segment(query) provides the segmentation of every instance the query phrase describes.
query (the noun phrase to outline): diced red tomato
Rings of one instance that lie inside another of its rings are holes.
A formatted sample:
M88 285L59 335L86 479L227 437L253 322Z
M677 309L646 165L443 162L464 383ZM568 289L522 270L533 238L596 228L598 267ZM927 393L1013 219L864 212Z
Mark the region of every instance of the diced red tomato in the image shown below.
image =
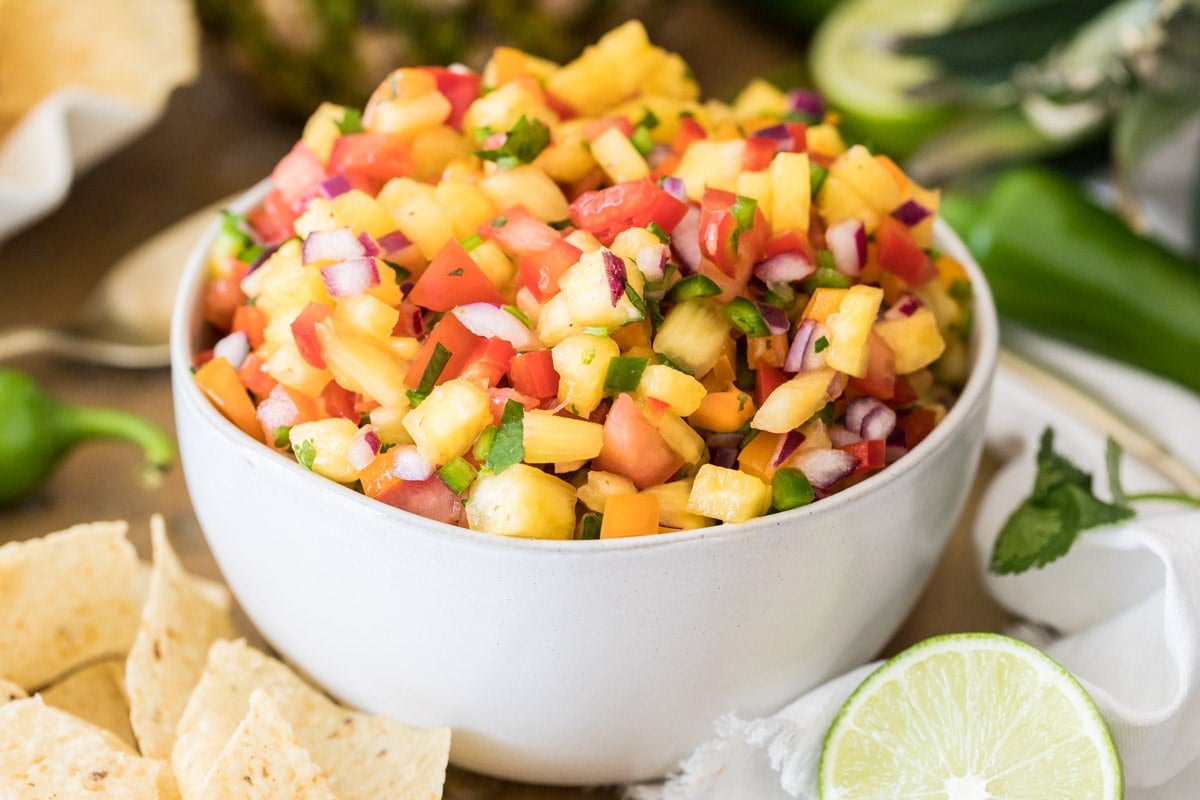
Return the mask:
M238 377L244 387L260 400L268 395L277 384L274 378L263 371L263 361L256 353L250 353L238 369Z
M779 367L760 359L757 363L755 374L756 381L755 390L755 402L757 406L761 407L765 400L776 388L787 380L789 376Z
M286 201L278 189L271 191L264 199L262 204L247 212L247 220L256 237L261 241L272 243L279 243L293 235L293 224L300 211Z
M461 131L462 120L467 108L479 95L481 83L481 75L462 67L453 66L449 67L426 67L425 69L434 75L437 88L451 103L452 111L446 123Z
M334 140L328 163L328 174L342 174L355 187L374 195L391 178L411 174L413 164L409 145L400 137L384 133L359 132L340 136Z
M220 330L230 330L237 309L245 304L246 296L240 288L241 276L236 274L218 277L209 282L205 289L202 305L205 320Z
M628 478L640 489L667 482L684 463L682 458L672 449L654 426L650 423L633 397L625 392L617 396L604 421L602 450L593 463L593 468L623 475Z
M408 387L414 389L419 386L426 367L439 343L451 353L445 366L435 381L437 385L458 376L469 361L477 346L482 339L469 331L453 314L447 314L441 318L424 342L407 375L405 382Z
M418 279L407 298L412 303L436 311L447 311L459 305L474 302L503 304L504 299L491 281L471 258L469 254L457 240L449 239Z
M560 232L544 222L534 217L522 206L515 206L504 211L496 217L480 225L476 231L485 239L494 239L504 251L516 255L524 255L540 253L562 240Z
M479 342L459 376L487 387L495 387L508 371L516 351L510 342L497 337L490 337Z
M694 117L688 115L680 117L676 131L671 144L671 148L676 154L681 155L686 151L692 142L702 139L707 138L707 132L704 128Z
M757 137L751 136L746 139L742 162L742 170L750 172L755 172L763 170L769 166L777 151L778 144L776 140L764 137Z
M881 268L892 273L911 285L918 285L935 276L936 271L927 255L914 240L909 229L901 222L890 216L883 216L875 233L878 263Z
M755 207L752 222L749 228L738 232L738 222L731 210L737 201L737 194L720 189L706 188L702 198L699 228L699 238L702 255L715 264L717 268L727 276L735 277L747 274L755 263L761 258L764 246L770 235L770 228L760 208Z
M318 399L326 417L339 417L358 422L360 415L357 407L359 395L346 389L332 379L323 389Z
M609 129L616 128L627 137L632 137L634 130L634 126L627 116L605 117L587 122L582 128L581 134L588 142L593 141Z
M503 413L508 401L512 400L522 405L528 411L539 408L542 404L537 398L524 394L512 387L502 387L488 389L490 410L494 424L499 427L502 423Z
M786 229L775 234L766 241L763 247L762 258L769 258L787 252L798 252L807 257L810 262L815 262L815 251L809 239L795 229Z
M513 387L519 392L538 398L547 398L557 396L560 377L553 365L552 352L548 348L519 354L513 358L510 368L510 377Z
M434 520L458 526L466 526L465 510L461 500L436 474L427 479L419 481L407 481L392 474L392 450L379 455L359 473L360 480L364 494L395 507Z
M293 146L292 150L279 161L273 170L271 176L272 186L287 204L293 205L313 193L317 184L326 177L325 168L316 154L300 140Z
M916 408L909 411L898 413L896 426L905 433L905 445L910 449L918 444L933 430L937 422L937 415L934 410L927 408Z
M896 389L895 357L893 351L882 338L873 331L868 334L867 346L868 350L868 360L866 372L863 377L850 377L849 385L860 392L885 400L891 400L895 397Z
M422 309L414 303L406 299L397 306L399 316L397 322L392 331L392 336L405 337L414 337L418 338L424 335L425 327Z
M884 467L886 442L881 439L863 440L837 448L855 456L859 463L851 475L857 475Z
M688 206L647 178L621 183L597 191L585 192L571 203L568 216L577 227L592 233L604 244L609 245L620 232L630 227L646 227L653 222L668 233L674 229L687 213Z
M316 324L329 317L333 310L329 306L321 303L310 302L293 321L290 326L294 340L301 355L307 363L320 369L327 368L315 330Z

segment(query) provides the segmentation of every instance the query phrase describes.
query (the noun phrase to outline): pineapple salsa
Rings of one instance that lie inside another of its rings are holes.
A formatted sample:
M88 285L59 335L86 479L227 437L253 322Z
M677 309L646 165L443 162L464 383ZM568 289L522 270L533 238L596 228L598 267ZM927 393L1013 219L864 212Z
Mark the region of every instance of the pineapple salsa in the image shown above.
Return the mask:
M194 381L236 426L320 474L383 502L443 522L502 535L564 539L632 536L743 521L829 496L901 457L941 421L965 376L972 293L961 265L931 247L938 194L913 183L889 158L844 143L818 96L753 80L730 104L703 100L682 58L650 44L641 24L629 21L563 66L499 47L480 75L461 67L397 69L360 110L324 103L309 119L301 139L274 169L269 194L243 217L228 212L211 252L203 313L221 337L197 362Z

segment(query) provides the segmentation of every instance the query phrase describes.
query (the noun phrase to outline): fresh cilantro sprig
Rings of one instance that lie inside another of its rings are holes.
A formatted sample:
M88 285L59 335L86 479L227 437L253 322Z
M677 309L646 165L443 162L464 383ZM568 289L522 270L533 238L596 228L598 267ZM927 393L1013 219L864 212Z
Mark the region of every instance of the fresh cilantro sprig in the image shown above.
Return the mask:
M993 574L1019 574L1033 567L1040 568L1066 554L1081 532L1131 519L1136 515L1131 503L1146 500L1167 500L1200 505L1200 498L1182 493L1160 492L1129 494L1123 489L1119 473L1121 447L1109 436L1106 445L1106 465L1112 502L1108 503L1096 498L1092 491L1092 476L1053 450L1054 431L1048 427L1042 435L1037 456L1037 472L1032 493L1012 513L1002 528L993 548L989 569Z
M492 161L502 168L507 169L523 164L531 163L550 143L550 132L548 127L536 118L530 119L522 115L505 137L503 142L498 148L475 151L477 155L486 160Z

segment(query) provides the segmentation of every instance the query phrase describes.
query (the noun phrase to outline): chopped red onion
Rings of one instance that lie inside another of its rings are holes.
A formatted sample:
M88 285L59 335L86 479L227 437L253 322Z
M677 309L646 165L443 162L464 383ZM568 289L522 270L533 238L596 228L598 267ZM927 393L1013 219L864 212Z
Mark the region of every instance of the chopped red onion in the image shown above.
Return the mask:
M786 97L789 110L799 112L816 120L822 119L825 112L825 103L821 95L811 89L797 88L787 92Z
M817 268L804 254L797 250L782 252L757 263L754 267L754 275L764 281L771 282L786 282L803 280L814 274Z
M232 332L221 339L213 346L213 357L224 357L235 369L240 368L250 351L249 341L245 332L240 330Z
M718 447L709 449L709 460L713 465L728 468L734 468L737 462L739 451L734 447Z
M861 434L863 421L868 414L884 404L881 400L872 396L865 396L854 399L847 404L844 415L844 423L846 427L856 433Z
M364 231L359 233L357 238L363 248L363 255L371 257L376 257L382 255L382 250L374 238L368 232Z
M336 298L361 294L380 283L379 272L374 258L360 257L337 262L322 268L321 272L325 285L331 296Z
M835 424L829 428L829 435L831 443L834 447L841 447L856 443L862 440L862 436L858 433L843 425Z
M811 319L804 319L798 324L782 368L787 372L804 372L824 368L826 359L824 346L818 351L818 342L823 338L828 345L828 330L824 324Z
M327 231L313 231L305 238L302 248L302 261L305 265L325 261L341 261L367 255L362 243L349 227L343 227Z
M803 472L815 489L825 490L852 473L858 467L858 457L846 451L829 448L817 448L801 452L794 458L793 464Z
M390 255L400 251L408 247L412 244L411 240L400 230L394 230L385 234L377 239L377 244L381 250L386 255Z
M702 255L699 239L699 231L700 209L696 204L690 204L687 212L683 218L672 231L670 244L673 255L680 268L680 273L686 276L694 274L698 271L702 260Z
M394 476L407 481L419 481L427 479L433 475L435 470L434 466L423 458L414 445L398 445L390 451L393 455L391 472Z
M616 307L625 295L627 282L627 274L624 259L607 249L602 249L602 255L609 289L611 306Z
M887 405L883 405L869 412L862 421L861 432L863 439L880 440L886 441L895 428L897 416L895 411Z
M888 464L893 462L908 451L907 440L907 436L902 428L895 428L886 440L885 451L885 460Z
M673 176L668 176L661 179L660 187L680 201L685 203L689 202L686 193L686 188L683 179Z
M787 432L780 441L776 454L772 461L772 466L777 468L783 465L786 461L806 439L805 434L796 430L792 430Z
M660 244L656 245L647 245L642 247L637 251L636 260L637 267L648 281L659 281L663 279L665 266L668 260L668 249L666 245Z
M328 177L321 181L318 185L318 190L320 195L326 198L331 198L336 197L349 191L352 187L348 179L343 174L339 173Z
M790 327L790 322L785 311L778 307L770 304L760 303L755 304L768 329L772 335L783 334L787 333Z
M865 228L859 219L848 219L829 226L825 233L825 238L833 257L835 267L841 273L849 277L857 276L861 271L867 257L867 242Z
M932 211L915 200L909 199L891 212L890 215L905 225L909 227L916 225L931 215Z
M920 300L911 294L905 294L898 299L883 315L883 319L897 319L909 317L922 307Z
M484 338L499 338L509 342L516 350L523 351L538 349L544 346L536 334L522 323L518 318L500 306L484 302L474 302L455 307L451 312L471 333Z
M370 425L366 425L359 430L352 440L347 449L347 460L355 470L361 470L370 464L378 453L381 446L381 441L374 427Z

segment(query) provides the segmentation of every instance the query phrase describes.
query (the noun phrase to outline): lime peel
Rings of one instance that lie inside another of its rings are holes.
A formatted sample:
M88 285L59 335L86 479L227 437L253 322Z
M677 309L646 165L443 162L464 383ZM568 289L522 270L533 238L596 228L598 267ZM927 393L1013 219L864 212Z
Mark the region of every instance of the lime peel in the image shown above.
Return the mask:
M1116 800L1124 795L1120 761L1106 725L1084 687L1056 661L1028 644L998 634L970 633L933 637L895 656L869 675L847 700L829 730L822 749L818 782L820 800L857 800L880 796L907 798L942 796L949 800L1022 799L1054 796Z

